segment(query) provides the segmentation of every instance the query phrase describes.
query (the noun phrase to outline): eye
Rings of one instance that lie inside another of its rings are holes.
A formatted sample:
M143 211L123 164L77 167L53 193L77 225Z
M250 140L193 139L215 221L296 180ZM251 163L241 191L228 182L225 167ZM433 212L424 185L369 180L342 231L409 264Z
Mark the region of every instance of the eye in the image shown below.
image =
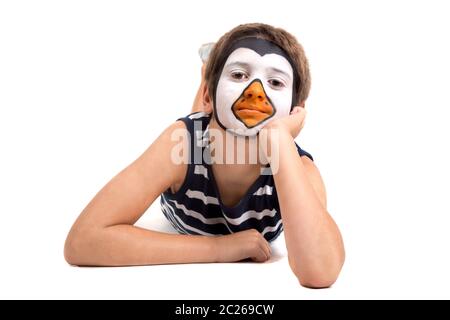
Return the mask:
M271 79L268 81L270 85L276 88L283 88L285 86L284 83L279 80L275 79Z
M235 80L247 80L248 78L248 77L244 72L240 71L234 71L231 73L231 77Z

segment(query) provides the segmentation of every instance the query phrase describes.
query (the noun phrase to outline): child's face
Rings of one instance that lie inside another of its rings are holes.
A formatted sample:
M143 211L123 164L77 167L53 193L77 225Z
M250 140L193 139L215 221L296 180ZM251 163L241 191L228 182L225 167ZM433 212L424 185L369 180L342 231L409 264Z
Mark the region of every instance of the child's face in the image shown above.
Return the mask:
M272 50L270 46L276 46L268 41L258 39L254 44L236 48L229 56L225 63L217 85L215 107L216 117L220 125L236 134L248 136L256 135L263 126L272 119L289 115L292 106L293 88L293 68L285 56L278 54L280 49ZM256 46L265 46L261 49Z

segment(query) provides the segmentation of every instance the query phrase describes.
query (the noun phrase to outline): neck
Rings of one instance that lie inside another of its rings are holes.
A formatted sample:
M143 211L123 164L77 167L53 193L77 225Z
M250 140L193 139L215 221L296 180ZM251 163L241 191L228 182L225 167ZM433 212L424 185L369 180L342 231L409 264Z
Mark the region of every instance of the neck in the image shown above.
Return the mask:
M216 165L233 166L237 168L251 168L260 167L264 164L259 155L258 136L251 136L253 137L235 135L225 130L219 125L213 116L209 125L210 143L211 157L212 163Z
M256 142L256 151L250 147L255 140L257 143L257 137L248 137L236 136L221 128L213 117L210 122L209 126L210 142L210 148L212 164L212 169L220 194L222 202L226 205L233 206L237 204L251 185L261 174L261 163L256 156L256 161L252 161L258 153L258 145Z

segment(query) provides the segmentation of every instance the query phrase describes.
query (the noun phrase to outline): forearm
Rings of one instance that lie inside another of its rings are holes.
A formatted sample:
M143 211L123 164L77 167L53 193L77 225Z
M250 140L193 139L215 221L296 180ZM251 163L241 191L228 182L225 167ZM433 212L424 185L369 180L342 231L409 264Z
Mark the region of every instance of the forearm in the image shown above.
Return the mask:
M286 245L288 250L289 262L295 274L299 277L300 281L307 285L313 282L320 286L321 282L325 286L334 282L342 266L344 258L344 249L340 233L335 223L327 211L323 202L319 198L309 180L304 166L299 156L292 138L289 133L280 130L280 134L277 140L279 144L279 164L278 169L274 176L285 233Z
M202 236L170 234L147 230L130 225L118 225L87 232L84 236L69 237L66 242L65 252L66 258L70 264L88 266L123 266L142 265L188 263L215 262L214 238Z

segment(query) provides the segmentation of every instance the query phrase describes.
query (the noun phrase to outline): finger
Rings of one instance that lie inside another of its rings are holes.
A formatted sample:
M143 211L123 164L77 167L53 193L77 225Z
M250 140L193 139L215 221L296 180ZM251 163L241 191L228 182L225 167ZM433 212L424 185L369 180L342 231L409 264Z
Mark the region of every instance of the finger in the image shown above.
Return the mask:
M266 261L270 259L270 249L268 245L267 244L267 240L266 242L264 238L260 246L266 258L264 261Z
M262 236L262 240L264 243L266 250L267 255L268 253L269 259L271 256L271 248L270 243L263 237L265 236Z
M263 262L267 260L267 256L262 248L259 248L253 257L251 257L252 260L256 262Z
M269 257L273 256L272 255L272 248L269 242L267 242L267 244L269 252Z
M304 108L298 107L298 111L295 115L296 119L296 121L303 121L305 119L306 115L306 110Z
M201 68L201 81L204 82L205 78L206 63L204 63Z
M265 252L264 247L260 244L258 244L251 259L256 262L263 262L267 260L267 255Z
M267 242L268 249L269 259L271 258L272 254L272 249L270 243Z
M292 110L290 114L295 114L299 112L300 112L300 111L302 108L298 106L295 106Z
M303 128L305 124L305 119L304 117L301 124L301 128L299 129L303 129Z
M306 114L306 112L303 108L297 107L296 106L296 111L286 118L285 120L291 128L296 126L303 121Z

